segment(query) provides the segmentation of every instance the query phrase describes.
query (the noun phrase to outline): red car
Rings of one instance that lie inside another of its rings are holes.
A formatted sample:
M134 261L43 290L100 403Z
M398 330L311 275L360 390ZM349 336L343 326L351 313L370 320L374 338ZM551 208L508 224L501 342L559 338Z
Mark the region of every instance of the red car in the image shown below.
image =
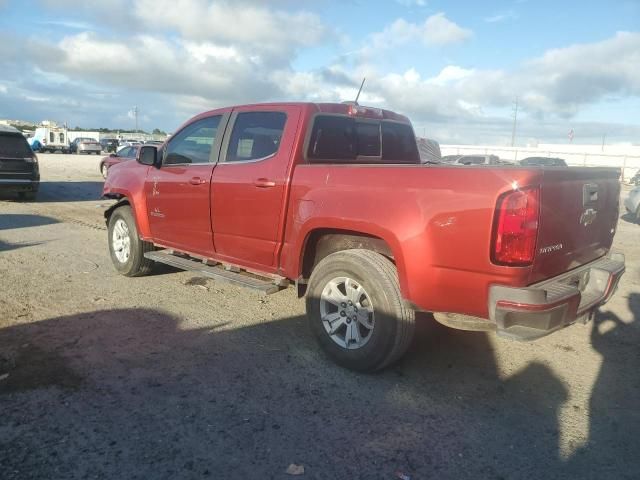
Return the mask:
M127 146L122 148L118 151L116 153L112 153L108 156L102 158L99 165L99 169L102 175L105 180L107 178L108 170L114 165L121 163L121 162L131 160L136 158L140 145L133 146Z
M492 330L510 339L531 340L592 317L596 308L612 296L625 269L624 257L610 251L618 219L620 187L617 168L542 169L537 167L422 164L410 120L393 112L350 104L283 103L232 107L203 113L188 121L160 149L142 145L138 160L113 166L104 184L103 195L118 201L106 211L109 250L115 269L125 276L145 275L157 261L272 294L292 282L306 299L308 321L322 348L338 363L359 371L379 370L400 358L411 342L418 310L432 312L437 320L451 327L472 330Z

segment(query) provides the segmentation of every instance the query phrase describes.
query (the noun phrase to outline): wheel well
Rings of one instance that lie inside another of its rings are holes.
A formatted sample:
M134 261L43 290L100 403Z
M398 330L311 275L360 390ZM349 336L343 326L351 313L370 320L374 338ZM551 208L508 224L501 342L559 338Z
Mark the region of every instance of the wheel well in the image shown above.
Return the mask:
M104 217L107 224L108 224L110 218L114 211L118 208L124 205L130 205L130 204L129 200L125 197L123 197L117 202L106 210L104 213Z
M311 232L306 242L302 262L302 267L301 276L305 280L309 278L313 269L322 259L331 254L339 251L353 249L362 249L374 251L394 261L394 256L388 244L381 238L359 232L328 229L322 229Z

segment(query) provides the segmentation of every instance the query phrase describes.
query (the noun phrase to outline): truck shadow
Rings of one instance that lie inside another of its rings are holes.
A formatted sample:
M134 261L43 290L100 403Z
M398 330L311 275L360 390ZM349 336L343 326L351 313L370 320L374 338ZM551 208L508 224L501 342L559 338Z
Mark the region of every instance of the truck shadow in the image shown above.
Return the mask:
M558 415L569 389L545 364L533 363L505 381L500 376L487 334L452 331L431 322L421 321L415 345L401 364L376 375L357 374L336 367L320 353L303 317L292 317L241 328L231 312L225 318L207 319L208 328L187 328L180 320L155 309L123 309L91 312L0 329L0 375L9 374L0 383L3 424L0 440L0 466L16 478L56 475L65 478L99 477L164 478L207 476L214 478L284 478L283 472L291 462L303 464L311 478L391 478L397 470L419 478L567 478L567 474L594 465L609 468L614 477L626 464L614 457L606 466L598 461L603 441L612 440L623 427L629 451L638 445L638 424L627 422L629 412L613 407L622 397L609 396L608 388L637 400L629 386L640 366L637 350L615 348L621 338L597 337L597 348L603 355L603 370L592 401L592 439L576 458L565 464L558 456ZM637 345L637 331L630 337L621 330L618 335ZM607 460L616 447L604 445Z

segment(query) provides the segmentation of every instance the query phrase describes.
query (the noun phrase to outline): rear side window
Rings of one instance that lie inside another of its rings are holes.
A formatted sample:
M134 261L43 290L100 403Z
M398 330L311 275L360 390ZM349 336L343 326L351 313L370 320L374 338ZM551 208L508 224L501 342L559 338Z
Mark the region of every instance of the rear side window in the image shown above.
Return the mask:
M276 154L279 148L287 117L284 112L242 112L237 115L230 138L225 158L225 162L239 162L265 159Z
M393 122L362 119L357 119L345 116L329 115L320 115L315 118L307 153L308 160L313 163L419 163L419 156L414 134L410 125Z
M16 134L0 134L0 157L28 158L32 156L32 152L26 140L22 135Z
M166 165L187 164L200 164L210 162L211 149L216 137L221 116L214 116L199 120L187 126L181 131L168 143L165 157L162 163ZM132 148L134 157L136 151Z

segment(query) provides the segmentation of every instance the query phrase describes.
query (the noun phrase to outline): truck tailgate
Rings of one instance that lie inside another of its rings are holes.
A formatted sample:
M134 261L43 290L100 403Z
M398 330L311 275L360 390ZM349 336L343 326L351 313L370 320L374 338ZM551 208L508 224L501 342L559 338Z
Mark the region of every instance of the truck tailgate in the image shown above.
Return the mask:
M610 168L544 168L541 185L541 209L536 254L531 275L530 284L555 276L601 257L607 253L611 246L617 224L620 192L619 170Z

